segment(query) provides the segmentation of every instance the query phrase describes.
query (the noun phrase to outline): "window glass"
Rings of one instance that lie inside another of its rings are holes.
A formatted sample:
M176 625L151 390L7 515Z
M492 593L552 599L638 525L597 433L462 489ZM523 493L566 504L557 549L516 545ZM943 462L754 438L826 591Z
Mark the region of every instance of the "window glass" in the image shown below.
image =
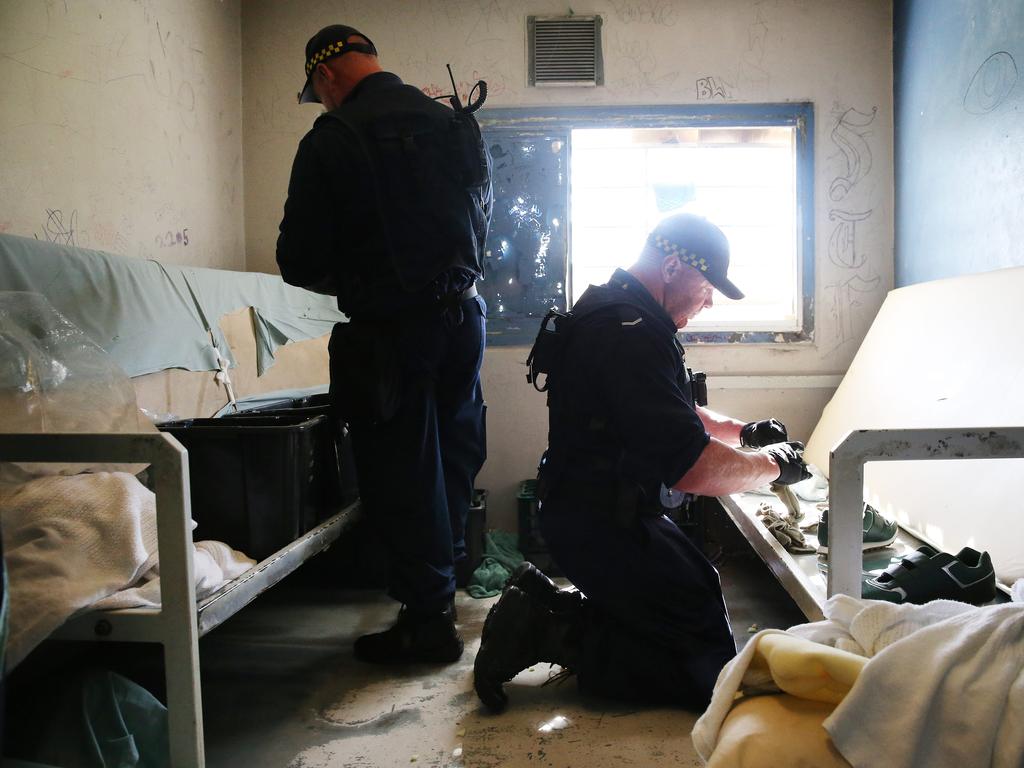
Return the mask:
M489 337L508 336L516 343L531 341L536 331L535 323L551 308L566 309L567 244L568 146L564 135L488 132L487 139L493 161L494 208L485 251L485 279L477 286L488 305Z
M716 292L715 305L690 322L689 331L769 329L790 332L800 329L800 255L797 241L795 127L664 128L588 128L571 130L571 298L574 302L591 282L604 282L615 268L632 264L644 243L646 234L665 216L685 211L701 214L721 227L730 241L730 277L746 294L745 300L731 301Z
M729 239L731 251L730 277L747 295L737 302L715 293L715 306L690 323L683 334L686 343L785 343L813 339L814 240L813 221L813 105L791 102L776 104L724 104L634 107L543 107L483 110L478 115L494 160L495 207L485 253L485 279L477 285L488 305L488 344L531 344L544 316L550 309L567 310L588 284L605 282L615 268L632 265L655 223L674 212L691 211L705 216L721 227Z

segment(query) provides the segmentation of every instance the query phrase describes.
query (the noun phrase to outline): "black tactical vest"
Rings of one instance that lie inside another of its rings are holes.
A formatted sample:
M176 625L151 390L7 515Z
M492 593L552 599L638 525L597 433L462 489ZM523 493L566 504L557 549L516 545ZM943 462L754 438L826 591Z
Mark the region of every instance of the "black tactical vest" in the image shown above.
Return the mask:
M581 333L591 323L612 315L617 323L630 327L630 334L661 333L654 330L658 321L650 315L648 307L634 293L600 285L590 286L568 316L549 312L528 359L528 379L536 388L547 392L549 412L549 447L543 460L540 475L542 495L562 482L568 473L587 483L606 483L610 486L604 498L617 509L617 517L626 522L634 514L661 514L660 492L661 480L647 457L630 453L612 426L609 414L580 407L580 381L571 389L564 378L565 357L575 335ZM691 405L700 404L691 372L685 365L685 353L677 338L671 341L679 355L678 383L683 396ZM591 353L600 356L600 347L594 346Z
M412 86L397 84L393 87L370 90L317 119L339 121L364 155L373 178L342 181L363 187L375 196L390 259L401 288L410 293L421 292L443 273L465 271L466 287L483 274L483 250L488 228L491 202L490 159L475 118L434 101Z

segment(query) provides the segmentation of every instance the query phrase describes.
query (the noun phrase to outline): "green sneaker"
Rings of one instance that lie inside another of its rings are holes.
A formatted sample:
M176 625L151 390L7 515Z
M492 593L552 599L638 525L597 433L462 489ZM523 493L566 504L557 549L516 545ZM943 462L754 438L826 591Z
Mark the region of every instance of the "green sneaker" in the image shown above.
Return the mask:
M937 599L950 599L977 605L989 602L996 597L995 575L990 556L985 552L980 553L970 548L964 548L955 556L925 545L902 557L878 576L866 579L862 586L862 597L866 599L885 600L890 602L922 604Z
M863 514L863 528L862 551L886 547L892 544L896 539L898 528L896 523L885 518L879 512L869 505L865 503ZM817 553L828 553L828 509L822 511L820 521L817 528L817 538L819 543Z

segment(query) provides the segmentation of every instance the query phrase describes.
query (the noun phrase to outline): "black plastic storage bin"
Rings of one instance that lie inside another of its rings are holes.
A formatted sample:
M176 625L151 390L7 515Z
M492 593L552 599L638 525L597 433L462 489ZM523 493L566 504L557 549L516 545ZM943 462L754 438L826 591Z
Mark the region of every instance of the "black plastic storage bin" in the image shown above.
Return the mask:
M320 458L321 471L316 479L328 501L321 520L333 514L339 508L352 503L358 498L358 488L350 437L344 424L332 415L328 393L296 398L285 404L276 404L239 412L225 414L222 418L235 419L248 419L272 416L305 417L323 416L324 421L316 431L316 450Z
M323 456L317 449L318 438L326 430L326 417L319 415L264 415L243 419L191 419L161 424L159 429L172 435L188 450L192 516L198 525L193 538L220 540L258 560L264 559L314 527L332 508L333 500L325 493Z

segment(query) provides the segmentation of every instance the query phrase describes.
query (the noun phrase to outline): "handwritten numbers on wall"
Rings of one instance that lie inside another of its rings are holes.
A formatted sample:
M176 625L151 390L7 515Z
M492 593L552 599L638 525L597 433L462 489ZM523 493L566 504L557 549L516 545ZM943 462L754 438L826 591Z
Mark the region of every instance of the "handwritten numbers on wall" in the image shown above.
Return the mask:
M155 240L157 246L164 248L178 246L189 246L189 239L188 228L183 228L182 230L174 231L169 230L165 233L156 235Z

